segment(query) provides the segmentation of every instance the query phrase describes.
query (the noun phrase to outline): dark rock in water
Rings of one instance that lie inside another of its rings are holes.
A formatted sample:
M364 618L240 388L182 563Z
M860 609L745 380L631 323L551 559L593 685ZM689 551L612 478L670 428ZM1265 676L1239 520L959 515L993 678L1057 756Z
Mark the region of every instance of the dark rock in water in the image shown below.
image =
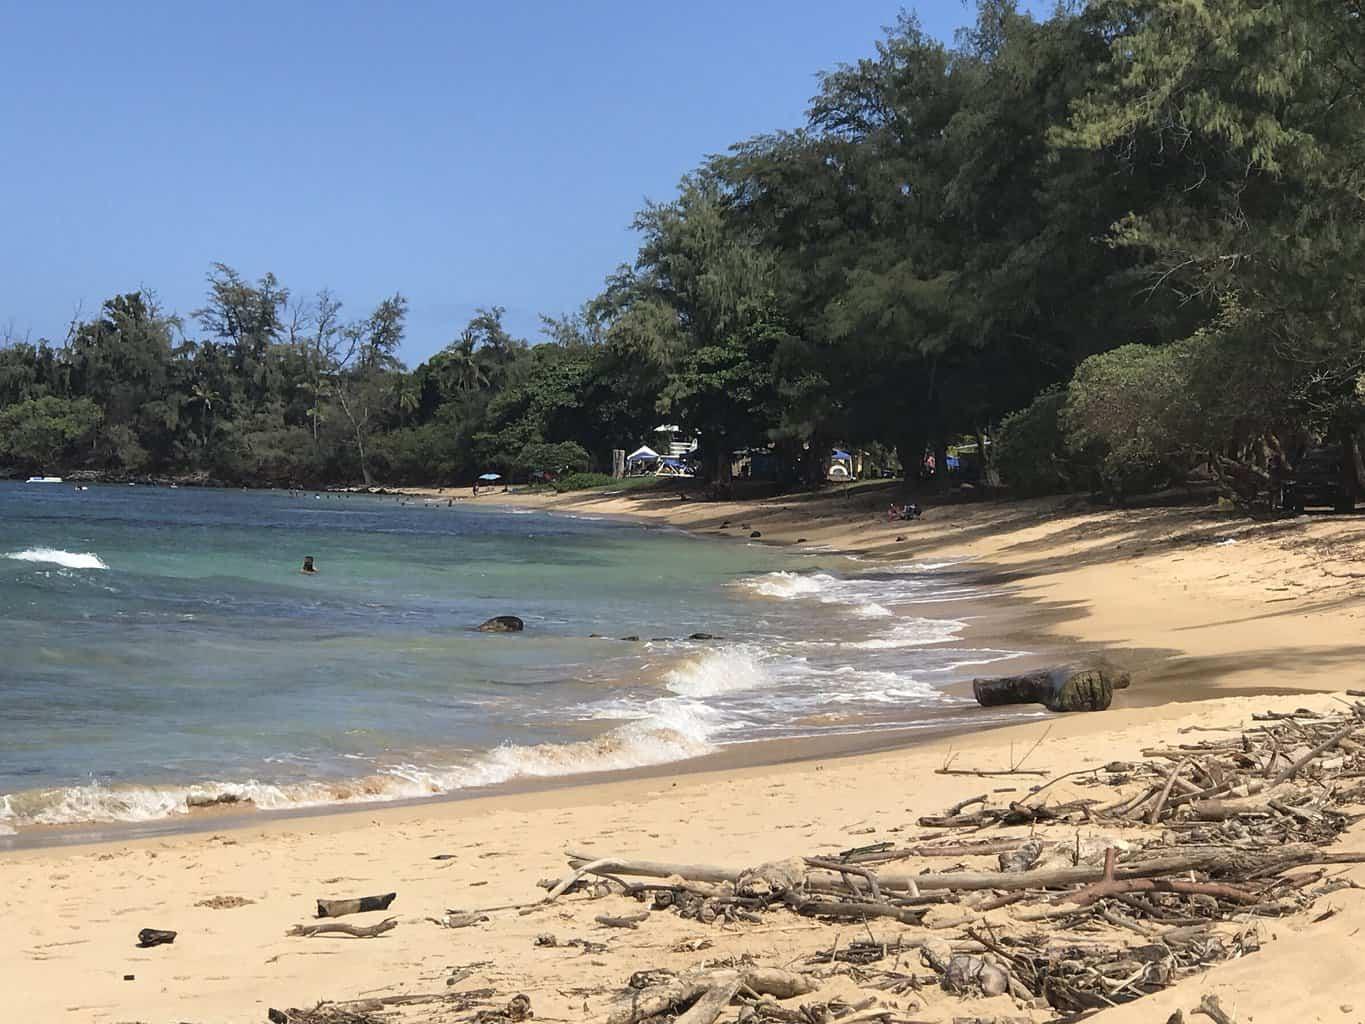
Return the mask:
M194 809L218 806L232 805L242 802L250 803L251 801L235 793L224 793L213 796L203 795L189 795L186 799L187 807Z
M796 543L806 543L808 538L803 537L797 538Z
M628 642L639 642L641 638L637 635L630 635L619 638L621 641Z
M178 932L146 928L138 932L138 945L144 948L173 943Z
M524 623L522 619L516 616L508 615L500 615L489 619L478 627L478 631L491 632L518 632L524 630Z
M602 634L596 633L589 634L589 638L604 638Z
M749 535L750 538L753 539L761 538L762 535L760 531L754 530Z
M898 535L895 539L896 542L903 542L907 539L905 535Z
M688 638L689 640L698 641L721 639L713 634L702 632L697 632L692 634Z
M973 681L973 692L980 705L989 707L1009 704L1038 703L1055 712L1102 711L1110 706L1114 690L1128 687L1130 679L1127 673L1103 668L1059 668L997 678L978 678Z

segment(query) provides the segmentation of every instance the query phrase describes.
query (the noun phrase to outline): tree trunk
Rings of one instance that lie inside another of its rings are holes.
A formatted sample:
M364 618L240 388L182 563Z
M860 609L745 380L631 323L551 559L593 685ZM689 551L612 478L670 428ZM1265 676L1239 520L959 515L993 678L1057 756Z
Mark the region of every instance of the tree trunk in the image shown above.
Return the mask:
M372 477L368 466L363 434L361 430L357 426L355 433L359 459L361 469L364 483L366 487L372 486Z
M1362 463L1362 456L1353 425L1346 423L1341 426L1339 431L1342 449L1342 494L1349 496L1352 506L1365 494L1365 467Z
M897 455L901 463L903 480L908 484L915 484L919 479L927 443L924 434L917 431L913 431L899 438L896 443Z

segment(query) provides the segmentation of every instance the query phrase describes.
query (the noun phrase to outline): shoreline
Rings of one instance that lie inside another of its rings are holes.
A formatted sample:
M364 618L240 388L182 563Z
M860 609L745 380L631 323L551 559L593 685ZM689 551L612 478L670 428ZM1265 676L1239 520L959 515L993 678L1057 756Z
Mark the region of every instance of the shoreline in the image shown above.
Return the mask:
M502 782L458 788L426 795L347 799L279 807L257 807L248 801L196 807L157 818L132 821L84 821L24 825L11 833L0 829L0 857L9 851L65 848L253 828L268 822L306 822L311 819L499 797L604 784L769 767L894 750L979 731L1008 727L1044 715L1042 708L981 708L971 701L937 712L927 707L923 720L887 722L865 718L843 730L777 737L745 738L719 742L715 750L675 760L609 769L588 769L548 775L522 775ZM1014 648L1023 643L1023 633L1036 623L1028 608L1004 595L983 590L965 598L923 602L918 608L926 618L952 622L959 604L972 610L953 637L916 646L914 650L943 648L990 649L994 644ZM960 698L970 695L968 684L976 673L997 674L1030 670L1067 661L1057 655L1064 645L1054 642L1038 650L1003 650L999 658L964 663L962 673L944 681L941 689ZM622 523L681 531L711 544L718 538L665 523L626 514L610 517ZM175 788L180 782L148 782L146 788ZM975 589L981 585L974 572L962 584ZM368 777L336 782L339 787L364 783Z
M640 905L619 895L524 908L542 896L535 880L563 873L565 848L647 859L740 865L929 837L916 821L984 791L1023 794L1047 777L1140 757L1143 749L1187 743L1187 733L1245 729L1253 712L1340 708L1338 693L1365 685L1358 634L1365 608L1365 575L1351 567L1365 552L1365 518L1254 523L1207 508L1118 512L1069 509L1064 501L928 508L920 523L886 524L872 504L831 497L723 505L564 495L551 511L624 515L737 540L743 523L764 533L763 542L798 539L893 563L968 557L1002 599L1003 617L972 625L1035 637L1085 657L1104 652L1136 676L1106 713L1058 715L838 756L827 753L771 764L717 764L691 772L673 764L626 778L569 777L527 789L266 816L174 834L0 852L0 877L11 927L0 941L0 956L17 983L13 1013L31 1021L209 1020L245 1024L263 1019L267 1008L391 994L493 991L480 1006L503 1005L516 991L529 994L538 1018L599 1021L627 975L644 967L683 969L709 959L750 956L765 964L792 963L856 932L788 914L724 929L657 912L636 931L597 926L595 915L633 913ZM1330 924L1289 917L1267 921L1262 952L1200 972L1161 992L1099 1015L1108 1024L1157 1021L1215 991L1232 1011L1253 1007L1256 1024L1340 1018L1339 1004L1365 1005L1365 979L1348 969L1352 935L1365 924L1365 889L1333 894ZM285 929L312 916L314 898L397 891L397 927L378 941L288 938ZM1011 1016L1041 1024L1053 1015L999 998L962 1001L925 988L904 1004L915 1019ZM176 944L142 951L132 943L139 927L178 929ZM603 944L593 955L535 944L545 932ZM1038 777L943 776L944 765L1001 772L1020 763ZM453 935L430 922L449 909L476 913L476 922ZM892 922L876 930L917 940L934 932ZM1342 836L1344 851L1365 848L1365 830ZM1051 790L1056 801L1087 794L1065 782ZM437 1021L417 1007L395 1020ZM1365 882L1365 869L1350 868L1343 877ZM505 503L534 507L515 493ZM1276 999L1262 995L1273 977Z
M836 543L810 542L811 518L790 514L792 506L807 502L840 503L839 495L799 495L756 502L681 502L628 490L621 497L593 492L549 493L486 492L475 500L487 506L609 519L625 524L676 530L704 540L749 544L750 519L766 528L758 543L857 558L865 569L883 565L904 567L907 556L940 568L962 566L969 573L965 584L978 591L962 601L972 610L958 635L920 648L951 646L986 649L1005 647L1006 658L964 666L963 676L945 681L945 687L961 696L972 676L1005 674L1072 662L1108 662L1135 674L1135 687L1116 695L1115 707L1140 707L1175 701L1185 702L1225 695L1268 695L1329 690L1331 685L1283 685L1264 678L1237 687L1218 682L1197 691L1181 684L1191 669L1181 667L1185 655L1179 649L1093 641L1075 631L1074 609L1035 592L1037 581L1007 562L986 561L980 553L961 554L939 539L906 552L898 542L911 539L920 522L888 524L845 507L833 510L832 524L816 521L822 538L833 528ZM303 821L333 815L488 798L533 791L571 789L578 786L835 758L931 742L937 737L1004 728L1031 715L1030 708L988 710L964 703L951 724L888 724L869 720L841 732L723 742L712 752L659 763L549 775L524 775L501 782L421 795L338 800L279 807L231 806L203 807L144 821L94 821L21 826L15 833L0 831L0 851L61 847L226 829L245 829L266 821ZM944 506L929 513L950 516L1020 508L1019 502L999 506ZM446 501L446 489L409 488L384 495ZM926 617L950 619L957 600L925 603ZM981 721L960 721L976 712Z

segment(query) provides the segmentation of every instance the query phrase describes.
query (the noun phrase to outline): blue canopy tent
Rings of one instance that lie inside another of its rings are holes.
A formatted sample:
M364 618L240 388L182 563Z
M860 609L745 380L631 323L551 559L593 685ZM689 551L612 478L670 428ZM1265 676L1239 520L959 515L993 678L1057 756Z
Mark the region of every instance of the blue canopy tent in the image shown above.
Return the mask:
M482 481L494 482L502 479L500 474L490 472L480 475L478 479Z
M827 478L832 481L849 481L853 479L853 458L848 452L838 449L832 449L830 464L827 471Z

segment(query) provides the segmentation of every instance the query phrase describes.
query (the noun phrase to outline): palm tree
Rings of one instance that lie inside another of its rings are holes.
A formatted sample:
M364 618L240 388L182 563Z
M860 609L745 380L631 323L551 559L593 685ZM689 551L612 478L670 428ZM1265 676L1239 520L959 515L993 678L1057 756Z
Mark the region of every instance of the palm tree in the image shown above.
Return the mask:
M393 387L393 399L399 411L400 425L406 425L407 416L416 411L420 404L420 396L419 391L411 377L404 374L398 374L394 376Z
M190 402L200 404L204 427L202 438L206 447L212 434L212 415L214 403L220 401L221 396L202 381L194 383L191 391Z
M458 390L467 391L477 390L488 385L489 381L486 372L476 357L475 348L475 339L472 332L466 329L463 333L460 340L448 347L451 381Z

